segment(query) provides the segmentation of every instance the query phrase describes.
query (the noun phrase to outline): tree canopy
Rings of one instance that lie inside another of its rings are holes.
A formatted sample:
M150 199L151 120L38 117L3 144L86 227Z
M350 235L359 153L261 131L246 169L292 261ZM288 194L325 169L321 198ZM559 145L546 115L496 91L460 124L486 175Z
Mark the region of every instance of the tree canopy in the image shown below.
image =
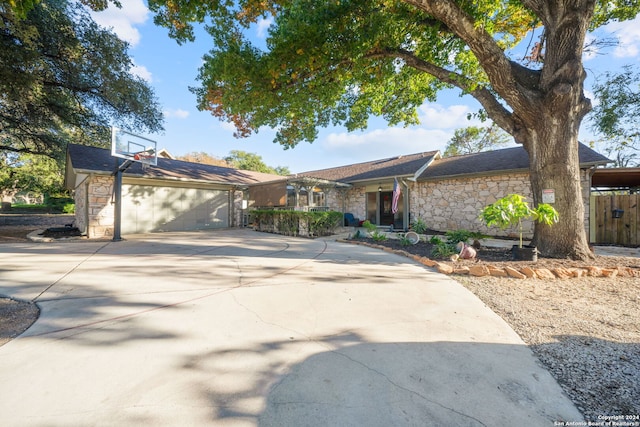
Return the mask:
M620 73L607 72L597 80L593 87L594 94L597 101L591 115L592 127L602 138L606 153L615 161L615 166L620 167L639 165L640 145L640 73L631 66L626 66Z
M543 189L554 189L560 221L554 228L536 224L533 242L544 254L558 257L591 258L585 231L578 154L578 133L581 122L592 106L584 94L585 71L582 58L587 32L607 23L635 17L640 9L639 0L490 0L478 1L450 0L340 0L320 2L313 0L240 0L233 2L194 2L190 0L149 0L149 7L156 13L155 22L168 27L170 34L182 43L193 38L192 22L206 23L214 45L199 72L200 86L193 89L201 109L236 125L237 136L247 136L265 126L277 129L275 141L287 147L316 138L319 127L343 125L352 130L365 128L370 116L382 116L391 124L417 124L417 108L426 101L433 101L442 88L455 88L477 100L492 121L515 138L529 154L531 189L535 205L541 202ZM245 30L264 18L273 19L264 48L251 43ZM527 58L515 58L512 49L533 31L540 36Z
M26 17L27 13L33 9L36 5L40 4L43 0L5 0L0 2L0 7L7 11L12 11L18 18L22 19ZM117 7L121 7L120 1L116 0L80 0L81 3L95 11L101 11L106 9L110 3Z
M444 157L454 156L491 150L505 145L512 139L507 134L495 125L488 126L490 127L471 126L464 128L456 129L452 138L448 143L443 154Z
M547 48L553 35L553 15L573 10L587 20L582 27L574 29L574 52L580 54L585 31L615 20L630 19L638 13L638 1L582 1L568 2L546 1L402 1L396 0L315 2L311 0L283 1L193 2L186 0L150 0L149 7L156 12L156 23L169 27L171 35L181 42L193 39L192 23L210 21L208 29L216 47L207 55L199 76L202 86L192 90L197 94L200 108L236 125L238 136L248 136L263 126L278 127L276 141L290 148L301 141L314 141L319 127L341 124L352 130L364 128L370 115L384 116L390 124L413 124L417 122L416 108L427 100L433 101L441 88L456 87L476 98L502 128L515 135L519 126L505 104L523 103L518 94L540 78L540 67L526 68L509 57L509 51L535 28L548 28L538 50L547 54L546 62L558 61L559 57ZM253 45L245 35L250 25L267 16L274 16L265 50ZM578 69L565 70L579 77ZM541 52L534 60L544 58Z
M225 159L229 166L238 169L274 174L281 175L289 175L290 173L289 168L280 166L274 167L266 165L260 155L239 150L231 150L229 154Z
M0 152L0 200L9 200L20 191L32 193L39 195L46 194L57 194L64 192L63 183L64 177L62 171L63 170L55 160L48 157L29 154L21 154L5 152Z
M218 166L227 167L229 166L227 161L221 158L212 155L202 151L198 152L193 151L176 157L177 159L190 162Z
M68 142L108 145L109 141L109 126L114 125L130 130L154 132L162 130L162 114L152 89L145 81L131 73L132 62L127 52L129 46L113 33L98 26L91 18L81 4L64 0L44 0L40 1L0 3L0 150L18 153L41 154L60 159ZM115 1L87 0L83 2L97 9L103 8ZM24 17L14 11L13 5L25 6Z

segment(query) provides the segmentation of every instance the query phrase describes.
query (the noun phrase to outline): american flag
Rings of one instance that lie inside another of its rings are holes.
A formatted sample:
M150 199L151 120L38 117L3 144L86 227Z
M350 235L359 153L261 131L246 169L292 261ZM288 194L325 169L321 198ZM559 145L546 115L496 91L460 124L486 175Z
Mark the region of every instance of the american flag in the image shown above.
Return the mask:
M401 189L396 178L394 178L394 183L392 201L392 213L395 214L398 210L398 203L401 193Z

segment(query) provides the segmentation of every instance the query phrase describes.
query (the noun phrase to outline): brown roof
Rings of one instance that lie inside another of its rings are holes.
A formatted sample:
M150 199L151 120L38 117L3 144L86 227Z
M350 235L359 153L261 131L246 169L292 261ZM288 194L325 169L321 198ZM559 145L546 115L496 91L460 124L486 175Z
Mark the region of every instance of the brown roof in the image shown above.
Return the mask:
M442 158L435 161L420 175L419 180L441 179L443 178L464 175L487 174L519 170L529 170L529 156L522 146L515 147L478 153ZM581 167L587 167L597 165L602 165L612 162L608 159L583 144L579 144L579 158Z
M397 176L406 176L413 175L423 167L434 159L438 155L439 151L432 151L415 154L400 156L339 167L306 172L297 175L318 178L334 181L349 182L363 181L372 179L391 178Z
M204 181L232 185L245 185L286 179L282 176L211 165L201 164L159 157L157 166L148 166L144 171L140 163L135 162L124 172L123 176L194 181ZM116 163L116 158L112 156L110 150L95 147L71 144L68 147L68 155L75 172L113 173Z

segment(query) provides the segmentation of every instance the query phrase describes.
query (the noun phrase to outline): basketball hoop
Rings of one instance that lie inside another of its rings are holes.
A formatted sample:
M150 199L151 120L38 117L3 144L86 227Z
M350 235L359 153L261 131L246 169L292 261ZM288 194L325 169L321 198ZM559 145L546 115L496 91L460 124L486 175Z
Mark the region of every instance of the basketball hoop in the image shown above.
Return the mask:
M143 171L146 171L149 165L157 166L157 146L156 141L113 127L112 130L112 140L111 155L117 158L114 174L114 224L113 241L118 241L122 240L121 236L122 206L122 177L125 170L134 162L140 163ZM125 159L123 164L120 159Z
M114 127L112 130L112 156L146 164L157 165L157 145L155 141Z

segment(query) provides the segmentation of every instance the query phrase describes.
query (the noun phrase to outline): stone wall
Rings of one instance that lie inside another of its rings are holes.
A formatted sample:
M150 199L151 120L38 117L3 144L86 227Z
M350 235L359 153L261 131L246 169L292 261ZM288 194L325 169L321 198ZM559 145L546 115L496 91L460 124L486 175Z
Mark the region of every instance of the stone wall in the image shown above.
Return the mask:
M111 202L113 193L113 186L114 178L111 176L91 175L80 184L74 191L74 198L76 205L76 225L81 231L85 232L88 238L104 238L113 236L114 228L114 206Z
M532 198L529 180L529 175L524 172L498 175L416 182L411 185L410 200L411 219L420 218L424 220L429 228L440 231L464 229L496 236L518 237L518 230L514 229L501 230L497 227L487 228L478 218L480 211L487 205L494 202L498 199L513 193L523 195L531 204ZM585 206L585 228L588 233L589 218L590 171L581 171L581 175L583 202ZM531 238L533 234L533 221L523 221L523 233L525 238Z
M346 213L352 213L354 217L359 218L362 220L366 218L366 187L352 187L351 189L345 190L330 189L325 192L326 204L333 210Z
M75 188L73 194L75 205L75 226L81 231L79 232L85 233L87 226L88 221L87 216L87 189L88 185L87 181L83 181L79 186Z

